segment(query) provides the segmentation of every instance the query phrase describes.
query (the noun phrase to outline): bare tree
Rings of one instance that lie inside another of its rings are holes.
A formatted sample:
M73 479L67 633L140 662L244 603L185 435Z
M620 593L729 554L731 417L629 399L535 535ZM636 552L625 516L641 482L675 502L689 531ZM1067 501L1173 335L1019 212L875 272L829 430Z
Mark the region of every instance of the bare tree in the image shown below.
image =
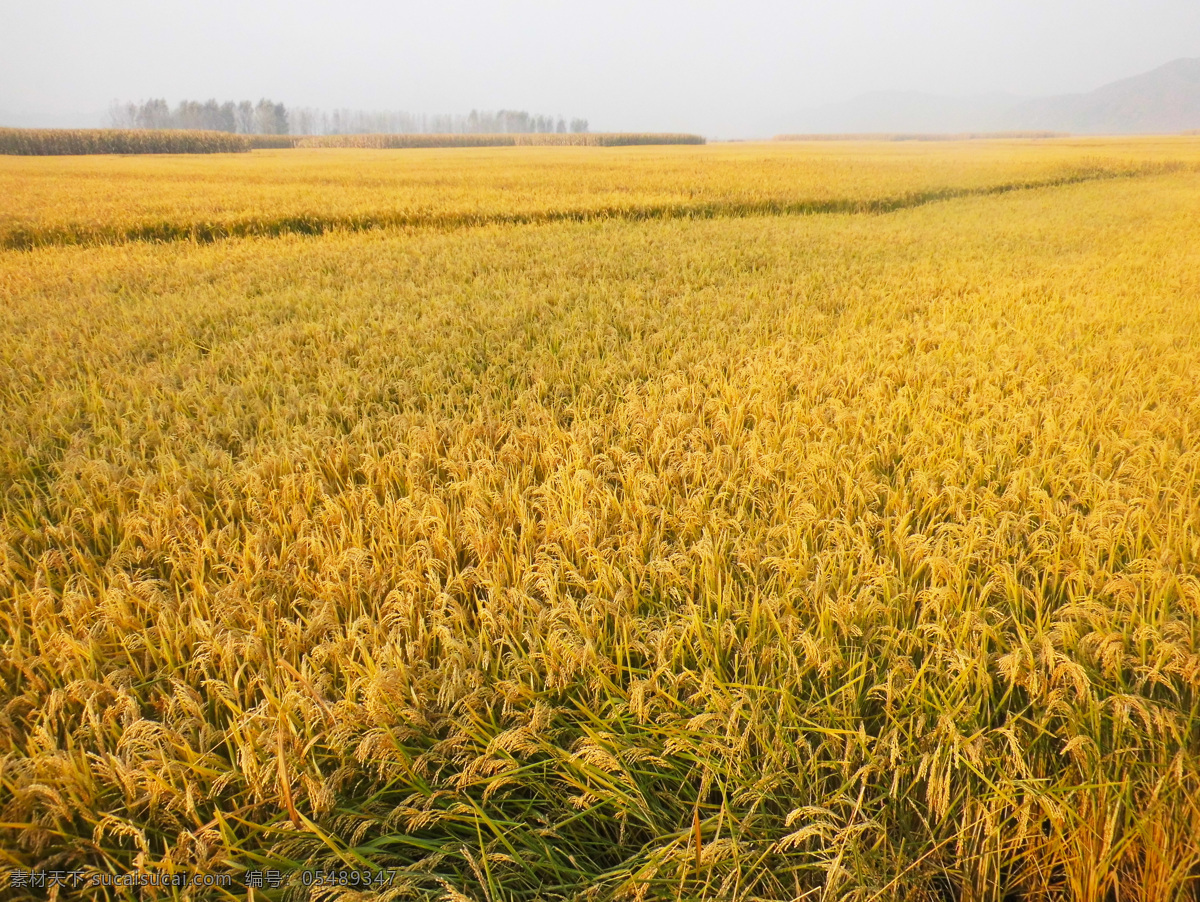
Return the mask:
M131 103L121 103L114 100L109 107L108 119L111 127L121 129L132 129L137 127L138 115L138 105Z
M247 100L239 102L235 110L235 127L237 133L246 134L254 133L256 120L255 109L252 103Z

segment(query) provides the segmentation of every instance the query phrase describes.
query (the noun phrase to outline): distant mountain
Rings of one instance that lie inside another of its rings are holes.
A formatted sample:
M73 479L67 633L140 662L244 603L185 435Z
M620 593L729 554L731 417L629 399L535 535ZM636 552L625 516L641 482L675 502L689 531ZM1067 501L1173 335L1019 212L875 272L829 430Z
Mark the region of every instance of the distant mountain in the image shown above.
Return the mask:
M1180 59L1144 74L1111 83L1089 93L1033 98L996 94L956 97L908 92L872 92L843 103L806 111L793 119L790 131L802 133L1047 131L1094 134L1174 133L1200 128L1200 59Z
M1200 128L1200 59L1179 59L1147 73L1111 83L1089 93L1066 95L1027 101L1009 110L1002 121L1012 128L1035 129L1051 129L1086 134L1173 133Z

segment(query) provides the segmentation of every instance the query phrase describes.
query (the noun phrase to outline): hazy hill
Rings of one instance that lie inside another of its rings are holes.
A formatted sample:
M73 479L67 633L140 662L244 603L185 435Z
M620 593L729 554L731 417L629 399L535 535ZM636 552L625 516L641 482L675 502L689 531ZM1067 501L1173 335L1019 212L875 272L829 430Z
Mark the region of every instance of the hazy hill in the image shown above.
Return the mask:
M882 91L865 94L843 103L807 110L794 118L788 130L795 132L968 132L1028 130L1069 132L1087 134L1173 133L1200 128L1200 59L1179 59L1152 71L1103 86L1089 93L1033 98L996 94L957 97L907 92Z
M1086 94L1075 94L1031 100L1016 106L1005 114L1004 122L1012 128L1049 129L1082 133L1171 133L1200 128L1200 59L1179 59L1147 73L1111 83Z

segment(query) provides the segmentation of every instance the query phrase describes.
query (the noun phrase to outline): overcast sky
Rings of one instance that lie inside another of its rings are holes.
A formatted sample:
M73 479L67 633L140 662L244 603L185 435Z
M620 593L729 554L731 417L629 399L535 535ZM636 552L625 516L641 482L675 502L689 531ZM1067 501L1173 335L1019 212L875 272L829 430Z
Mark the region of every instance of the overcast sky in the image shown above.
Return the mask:
M589 118L593 130L687 130L721 138L785 131L797 111L879 89L958 94L990 92L1037 95L1084 91L1184 56L1200 57L1200 3L1195 0L804 0L553 2L549 0L199 0L0 0L0 116L58 116L54 122L12 124L72 124L61 117L100 116L113 100L271 98L289 105L443 113L505 108Z

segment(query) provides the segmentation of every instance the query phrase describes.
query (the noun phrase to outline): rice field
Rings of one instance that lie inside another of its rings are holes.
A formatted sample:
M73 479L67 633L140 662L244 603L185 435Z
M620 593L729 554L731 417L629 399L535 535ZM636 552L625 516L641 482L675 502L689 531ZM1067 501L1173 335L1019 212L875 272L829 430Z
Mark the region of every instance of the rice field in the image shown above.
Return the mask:
M363 151L354 149L264 150L234 156L70 157L52 161L29 157L0 159L0 248L22 249L42 245L192 240L422 227L452 227L580 220L693 218L887 211L955 197L1193 167L1200 163L1200 144L1189 138L1155 140L1036 142L975 142L933 146L891 143L786 145L782 144L605 148L569 147L419 149Z
M212 157L0 157L0 880L6 898L45 898L12 885L17 872L227 874L229 889L93 888L87 898L539 900L1193 900L1200 897L1200 139L1175 138L410 150L294 149ZM390 873L386 886L305 885L312 871ZM251 880L267 868L286 875L277 888Z

